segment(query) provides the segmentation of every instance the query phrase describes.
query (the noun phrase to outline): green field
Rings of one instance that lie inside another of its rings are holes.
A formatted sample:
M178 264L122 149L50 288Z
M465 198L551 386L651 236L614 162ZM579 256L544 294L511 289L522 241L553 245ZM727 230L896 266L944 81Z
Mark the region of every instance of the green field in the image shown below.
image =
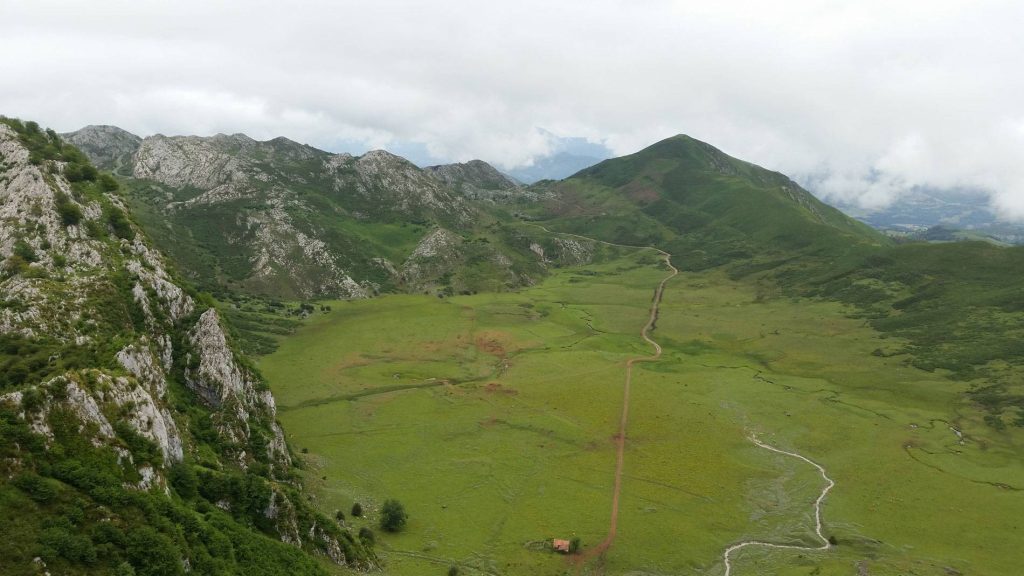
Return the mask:
M815 546L812 503L822 489L822 479L810 465L754 446L749 435L819 462L836 482L823 507L824 529L838 544L826 552L774 551L751 547L734 555L733 574L1018 574L1024 559L1024 433L1019 427L996 432L963 394L969 383L911 367L904 356L872 353L902 349L897 339L874 331L839 303L765 297L753 286L716 272L682 273L668 284L654 337L666 350L660 361L635 366L617 539L604 558L580 566L549 551L546 540L579 536L585 550L603 540L608 528L625 360L652 352L640 337L655 286L668 273L652 251L635 250L602 264L556 271L544 283L518 292L445 298L405 295L330 304L332 312L315 314L259 364L279 402L279 416L293 446L306 451L307 477L325 513L362 503L368 514L348 523L375 526L377 508L388 497L403 501L411 517L403 533L377 535L377 549L388 575L443 574L454 564L465 574L722 574L722 550L746 539Z

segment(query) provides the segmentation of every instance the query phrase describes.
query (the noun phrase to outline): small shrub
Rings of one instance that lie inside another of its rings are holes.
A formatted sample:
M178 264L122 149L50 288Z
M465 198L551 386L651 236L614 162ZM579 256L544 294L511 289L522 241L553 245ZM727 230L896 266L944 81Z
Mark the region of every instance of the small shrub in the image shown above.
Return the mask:
M105 211L106 220L113 230L116 236L123 239L130 240L134 239L134 231L131 226L130 222L124 212L119 208L115 206L109 206Z
M118 190L120 186L116 179L110 173L101 173L98 179L98 182L103 191L110 192Z
M52 501L57 495L57 490L56 483L31 472L27 472L18 476L14 479L13 484L28 495L33 500L40 503L44 503Z
M367 545L371 546L375 544L375 535L373 531L369 528L364 526L359 531L359 537L362 542Z
M352 505L351 511L351 515L354 517L361 517L363 512L360 504L357 502Z
M82 212L79 206L71 201L65 193L58 193L56 196L56 209L64 225L67 226L77 225L81 220L83 216Z
M21 258L25 263L30 263L38 261L38 256L32 247L28 243L23 240L18 240L15 244L13 250L13 254Z

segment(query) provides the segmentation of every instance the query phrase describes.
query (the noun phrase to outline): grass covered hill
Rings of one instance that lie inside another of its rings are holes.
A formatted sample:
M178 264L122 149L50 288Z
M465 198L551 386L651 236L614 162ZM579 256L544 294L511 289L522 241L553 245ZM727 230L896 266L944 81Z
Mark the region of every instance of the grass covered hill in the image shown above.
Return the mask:
M866 246L880 246L889 243L883 236L820 201L785 176L728 156L714 147L682 134L662 141L632 155L606 160L561 182L537 185L552 195L541 210L528 212L531 216L556 220L559 229L596 236L606 240L639 245L656 245L673 253L677 262L690 269L702 269L736 261L759 262L799 256L833 256Z

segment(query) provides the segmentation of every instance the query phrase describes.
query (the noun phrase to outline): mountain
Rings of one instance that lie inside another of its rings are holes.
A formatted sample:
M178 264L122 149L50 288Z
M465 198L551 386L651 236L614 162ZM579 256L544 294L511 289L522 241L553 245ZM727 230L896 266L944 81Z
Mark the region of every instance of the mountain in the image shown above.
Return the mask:
M988 237L995 241L1016 244L1024 243L1024 225L1000 221L990 207L988 196L982 193L963 190L940 190L924 188L915 188L885 208L876 210L866 210L855 205L845 204L838 205L843 211L876 228L894 236L949 241L966 238L981 239ZM936 228L932 233L927 231Z
M465 163L460 163L430 166L426 167L426 171L453 189L457 190L464 196L476 199L486 199L494 195L507 196L512 192L520 190L521 186L514 180L499 171L489 164L480 160L472 160Z
M124 165L126 195L138 220L160 247L173 257L190 280L215 292L241 291L273 298L361 298L388 291L432 291L448 293L501 289L527 284L544 275L546 263L529 248L543 236L539 230L513 229L478 208L474 200L497 195L518 194L519 187L486 164L478 162L422 170L406 160L381 150L358 156L332 154L282 138L259 142L237 133L210 137L156 135L143 139ZM117 155L123 139L119 133L86 128L68 137L97 143L105 134L114 136L108 146L90 146L99 159Z
M557 180L566 178L582 170L601 162L605 158L594 156L578 155L567 152L556 152L556 153L534 159L532 165L517 167L506 171L510 176L521 182L532 184L544 180Z
M532 184L542 180L558 180L563 179L613 156L611 151L604 143L590 141L586 138L560 136L542 128L536 128L537 135L546 140L550 150L547 154L533 158L529 166L520 166L507 170L507 173L520 182Z
M75 132L61 135L61 137L87 155L93 164L100 169L115 172L121 172L129 168L132 155L137 151L141 144L142 138L115 126L103 125L91 125Z
M693 270L734 262L769 262L801 255L836 255L863 246L888 244L887 238L814 197L786 176L731 157L710 145L681 134L657 143L634 154L601 162L561 182L534 185L550 197L540 210L526 210L532 217L551 220L558 229L597 237L614 242L637 245L657 245L673 253L675 261Z
M761 298L797 296L838 301L851 306L850 314L869 322L878 332L898 338L893 350L877 350L881 355L906 354L907 363L925 370L946 369L953 377L971 383L967 395L986 410L991 426L1024 425L1024 391L1013 367L1024 362L1024 346L1007 334L1024 333L1024 289L1018 280L1024 267L1024 247L1000 247L990 242L970 241L937 244L924 242L897 243L819 200L785 176L731 157L710 145L685 136L677 136L655 144L635 154L602 162L560 182L539 183L531 189L548 196L540 206L518 205L523 216L555 229L631 245L655 245L671 253L673 263L682 270L720 269L732 279L753 283Z
M114 178L95 169L80 151L33 123L0 117L0 453L0 496L5 514L0 530L0 574L321 574L325 571L307 552L360 569L372 566L373 555L339 524L312 509L297 482L290 452L276 418L274 397L234 343L216 305L179 281L173 267L136 224Z

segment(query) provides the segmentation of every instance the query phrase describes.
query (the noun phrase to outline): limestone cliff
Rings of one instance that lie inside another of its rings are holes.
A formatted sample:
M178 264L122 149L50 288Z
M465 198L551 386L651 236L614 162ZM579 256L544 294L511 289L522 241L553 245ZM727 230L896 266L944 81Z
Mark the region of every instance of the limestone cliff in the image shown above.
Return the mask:
M355 542L339 543L343 531L318 515L299 498L287 445L277 423L273 395L233 348L216 310L177 282L164 257L150 246L143 231L134 225L112 179L96 173L74 149L66 147L54 133L7 119L0 126L0 335L4 373L0 385L0 410L8 421L0 431L13 434L24 427L22 440L4 443L0 467L0 490L6 480L53 475L95 499L90 483L77 486L78 476L66 477L66 460L85 450L99 463L112 459L104 481L131 490L161 494L168 499L176 492L173 475L205 469L222 483L232 478L265 488L274 502L251 513L270 521L265 530L278 539L356 566L368 566L368 555ZM229 488L222 498L227 510L236 510L246 493ZM187 561L193 548L181 551Z

